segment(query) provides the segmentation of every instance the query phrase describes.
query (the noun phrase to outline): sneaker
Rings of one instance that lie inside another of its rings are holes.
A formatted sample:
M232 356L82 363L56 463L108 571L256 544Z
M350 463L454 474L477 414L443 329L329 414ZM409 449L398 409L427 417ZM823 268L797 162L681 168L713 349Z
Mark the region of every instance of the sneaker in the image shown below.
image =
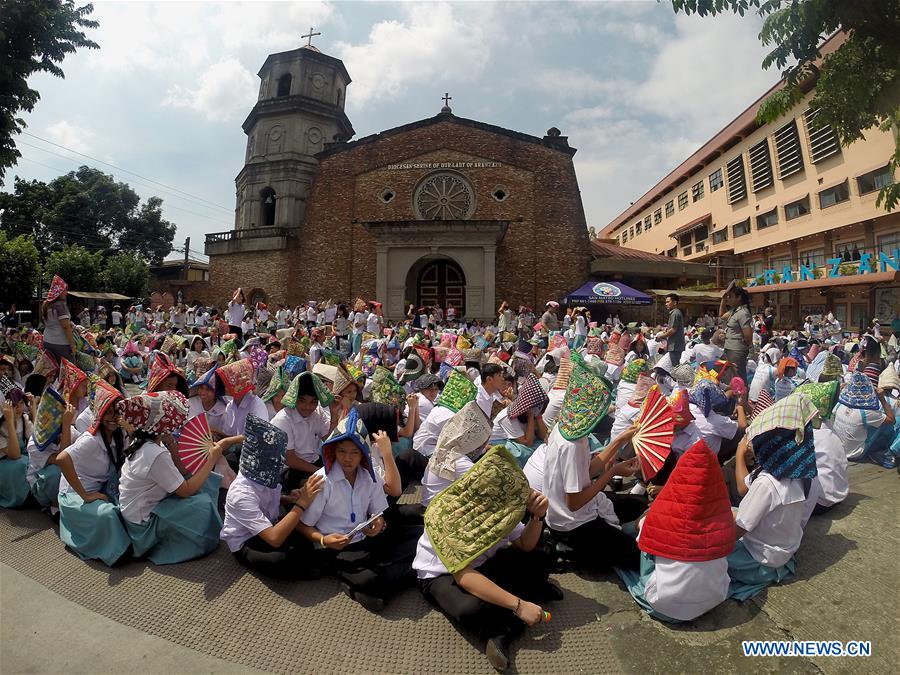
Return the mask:
M492 667L499 672L505 672L509 666L509 659L506 648L505 641L500 635L489 639L487 642L485 652L487 658Z

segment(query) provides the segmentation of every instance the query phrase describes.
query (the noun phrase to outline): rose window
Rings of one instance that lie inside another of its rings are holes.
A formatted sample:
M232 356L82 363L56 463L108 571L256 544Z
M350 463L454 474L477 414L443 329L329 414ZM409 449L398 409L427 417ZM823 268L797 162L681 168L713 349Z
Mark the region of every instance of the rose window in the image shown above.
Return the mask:
M451 173L442 173L427 177L419 185L414 194L414 205L417 217L423 220L464 220L470 218L475 209L475 199L474 192L471 186L462 176Z

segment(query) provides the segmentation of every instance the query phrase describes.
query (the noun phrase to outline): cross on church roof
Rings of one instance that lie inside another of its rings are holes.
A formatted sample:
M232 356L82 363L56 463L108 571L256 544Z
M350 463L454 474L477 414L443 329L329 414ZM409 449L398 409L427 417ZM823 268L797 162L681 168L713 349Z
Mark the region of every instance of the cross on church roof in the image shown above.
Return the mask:
M308 38L308 42L307 46L312 46L311 42L314 36L319 36L323 33L319 32L314 32L314 28L310 27L309 34L301 35L301 39Z
M445 93L445 95L442 99L444 102L445 106L449 106L449 101L453 99L449 95L449 93Z

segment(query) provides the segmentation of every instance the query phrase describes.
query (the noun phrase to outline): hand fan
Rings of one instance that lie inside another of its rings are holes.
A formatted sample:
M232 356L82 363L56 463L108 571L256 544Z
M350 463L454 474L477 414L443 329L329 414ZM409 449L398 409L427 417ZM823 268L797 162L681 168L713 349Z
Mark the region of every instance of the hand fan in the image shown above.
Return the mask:
M179 456L185 468L192 473L196 472L206 461L214 442L213 436L205 413L201 413L188 421L183 428L178 438L178 450Z
M638 419L638 430L632 438L632 444L640 459L641 467L645 480L653 478L662 467L671 451L671 447L674 436L675 420L674 412L657 385L650 390Z

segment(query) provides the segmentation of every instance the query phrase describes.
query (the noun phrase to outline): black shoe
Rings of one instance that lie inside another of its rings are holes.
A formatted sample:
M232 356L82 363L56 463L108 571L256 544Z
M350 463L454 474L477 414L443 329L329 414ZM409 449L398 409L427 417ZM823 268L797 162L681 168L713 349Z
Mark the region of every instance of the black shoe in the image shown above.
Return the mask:
M506 640L501 636L496 636L488 640L486 644L485 654L489 662L494 669L499 672L505 672L509 666L509 658L507 650Z
M349 586L345 586L344 589L346 594L370 612L377 613L383 610L386 604L384 600L376 596L353 590Z

